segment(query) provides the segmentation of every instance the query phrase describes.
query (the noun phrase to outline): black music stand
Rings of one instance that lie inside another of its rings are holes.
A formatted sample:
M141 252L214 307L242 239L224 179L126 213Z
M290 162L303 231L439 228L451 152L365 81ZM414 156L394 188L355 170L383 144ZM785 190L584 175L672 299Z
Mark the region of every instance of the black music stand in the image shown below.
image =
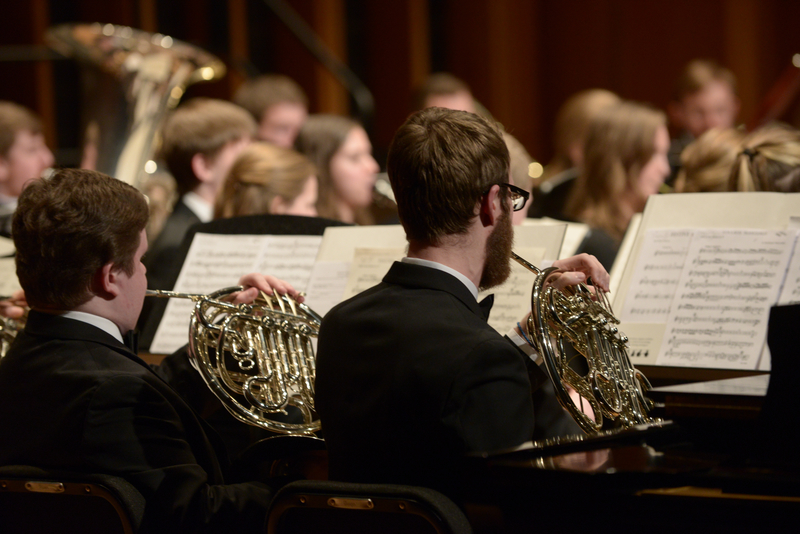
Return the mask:
M798 348L795 329L800 325L800 304L772 307L770 313L767 340L771 357L771 371L768 389L753 435L750 458L752 462L762 465L790 465L796 467L800 466L800 458L797 454L797 448L800 441L800 417L795 408L797 401L797 388L796 377L800 376L800 352Z
M182 242L179 256L180 260L169 266L169 271L166 278L168 287L150 288L172 290L179 275L195 234L200 233L232 235L323 235L326 228L330 226L349 226L348 224L324 218L286 215L254 215L221 219L195 225L190 228ZM167 299L151 299L146 299L138 324L139 336L139 350L147 353L167 305Z

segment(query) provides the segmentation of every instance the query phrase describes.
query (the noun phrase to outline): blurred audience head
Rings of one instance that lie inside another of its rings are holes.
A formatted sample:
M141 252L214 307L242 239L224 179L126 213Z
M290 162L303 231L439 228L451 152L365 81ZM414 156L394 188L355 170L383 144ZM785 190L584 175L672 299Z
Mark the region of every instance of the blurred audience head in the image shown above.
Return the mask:
M621 239L633 214L642 211L648 197L657 193L670 171L667 156L669 141L665 114L655 109L632 101L623 101L601 111L588 130L581 173L571 192L566 211L574 218L604 231L616 239Z
M162 129L162 144L160 154L176 181L177 188L180 195L193 191L202 185L215 192L214 197L218 193L235 158L250 141L256 129L255 121L245 110L234 104L221 100L197 97L184 102L168 116Z
M308 99L302 88L293 80L285 75L269 74L247 80L238 89L233 98L234 103L249 111L258 124L258 129L256 135L258 139L285 148L291 148L298 133L308 114Z
M215 218L262 214L280 214L310 216L316 216L317 187L316 168L306 157L293 150L265 143L256 142L244 149L239 155L232 167L215 207Z
M12 102L0 101L0 197L15 198L19 196L26 182L40 177L45 170L54 164L54 158L52 153L46 145L40 120L33 112L22 106Z
M512 135L504 131L502 135L509 152L510 160L510 175L509 182L527 191L531 191L533 180L531 176L531 164L538 165L538 169L541 170L541 166L533 159L522 144ZM526 217L531 203L529 200L523 209L513 212L512 217L512 221L514 225L522 224Z
M767 191L800 192L800 131L786 125L776 123L764 126L752 132L743 140L741 150L737 155L730 177L730 190L735 191Z
M722 192L729 191L731 171L738 155L742 149L742 143L746 135L743 130L730 128L724 129L712 128L704 133L685 148L681 155L681 167L674 185L676 192Z
M415 109L421 109L432 107L439 107L476 113L475 102L469 86L466 82L449 73L440 72L430 75L425 82L417 91L415 99Z
M697 59L688 63L676 82L672 101L668 108L670 120L676 128L686 131L696 138L711 128L731 128L735 126L740 107L740 103L736 93L736 78L730 70L711 60Z
M368 209L373 199L373 191L379 167L372 155L372 145L364 128L356 122L346 117L322 114L310 116L299 133L295 145L297 150L309 158L316 166L319 185L317 208L319 216L350 223L369 224L373 223Z
M544 181L567 169L581 165L583 160L584 144L589 126L598 113L609 106L616 104L621 100L615 93L602 89L589 89L574 94L561 106L556 117L553 135L554 149L554 156L546 168L540 181Z

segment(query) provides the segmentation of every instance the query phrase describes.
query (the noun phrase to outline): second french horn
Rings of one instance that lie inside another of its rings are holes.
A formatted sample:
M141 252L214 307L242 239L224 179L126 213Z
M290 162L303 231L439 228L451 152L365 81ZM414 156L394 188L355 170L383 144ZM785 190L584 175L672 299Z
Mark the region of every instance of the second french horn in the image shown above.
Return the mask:
M559 270L552 268L541 270L512 252L512 258L536 275L531 297L532 311L527 324L532 344L542 357L560 403L567 409L584 432L591 436L607 430L660 423L648 414L653 404L644 394L651 386L646 377L632 365L627 353L627 338L618 331L617 322L603 291L593 291L583 284L561 291L552 286L548 278ZM573 365L573 361L579 358L585 359L585 365ZM574 400L568 388L577 392L581 400ZM578 404L586 402L591 410ZM576 368L588 370L585 375Z
M321 427L314 411L315 354L312 339L317 337L321 318L309 308L288 296L268 296L262 293L252 304L233 304L224 299L243 288L237 286L219 290L208 295L198 295L148 289L148 296L187 298L195 302L190 325L189 348L190 360L208 386L232 415L241 421L276 433L294 435L311 435ZM275 414L285 413L288 406L302 414L302 422L290 423Z

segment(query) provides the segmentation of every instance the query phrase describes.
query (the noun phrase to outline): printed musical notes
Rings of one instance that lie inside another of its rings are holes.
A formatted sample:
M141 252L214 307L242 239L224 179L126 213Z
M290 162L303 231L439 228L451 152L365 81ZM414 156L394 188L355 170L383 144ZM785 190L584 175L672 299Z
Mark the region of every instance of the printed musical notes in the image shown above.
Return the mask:
M348 278L350 267L350 262L338 261L319 261L314 264L306 291L306 304L321 316L325 315L329 310L341 301Z
M787 270L783 287L780 296L778 300L778 304L783 305L800 303L800 254L795 243L794 251Z
M626 322L659 323L666 322L670 309L670 305L678 283L693 231L684 229L675 229L671 230L649 230L643 244L620 319Z
M346 286L343 295L343 301L363 291L380 283L394 261L402 260L406 251L402 248L356 248Z
M176 292L207 294L218 289L235 285L242 275L252 272L260 272L278 277L290 283L298 290L305 290L322 238L318 236L227 235L197 233L194 238L175 286ZM170 353L187 342L189 319L193 303L187 300L171 299L149 349L154 353Z
M769 308L776 302L795 235L785 231L755 230L696 230L687 254L687 261L680 277L657 363L663 365L747 369L755 369L764 346Z

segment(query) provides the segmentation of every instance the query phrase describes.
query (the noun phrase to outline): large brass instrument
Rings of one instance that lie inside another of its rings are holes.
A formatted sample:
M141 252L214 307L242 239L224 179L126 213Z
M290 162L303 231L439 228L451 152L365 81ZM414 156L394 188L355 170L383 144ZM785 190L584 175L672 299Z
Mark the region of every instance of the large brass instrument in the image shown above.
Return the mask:
M311 340L318 335L321 318L308 307L287 296L268 296L263 294L251 304L234 304L223 300L243 288L237 286L219 290L208 295L187 294L148 289L148 296L191 299L196 303L192 314L189 339L190 361L213 392L232 415L243 422L282 434L297 435L311 435L321 428L314 411L315 353ZM285 413L286 407L293 407L302 413L303 423L289 423L274 419L276 413Z
M82 67L82 87L85 101L82 107L85 139L82 167L101 171L143 190L152 169L147 169L148 162L152 160L158 131L168 110L175 107L190 84L218 79L225 74L225 65L215 56L197 47L162 34L153 34L125 26L95 23L91 24L64 24L48 29L44 37L51 47L63 55L79 60Z
M584 432L591 436L612 429L659 424L659 420L650 417L649 412L654 404L644 394L651 386L646 377L632 365L627 353L627 338L619 333L617 326L619 322L614 316L604 292L598 289L594 291L582 284L561 292L550 284L550 276L560 271L556 268L541 270L512 252L513 259L536 275L531 297L532 309L527 326L532 344L542 357L559 401L570 413ZM575 369L574 358L584 358L589 372L584 375ZM581 397L577 402L571 397L567 385ZM585 410L584 401L592 410Z

